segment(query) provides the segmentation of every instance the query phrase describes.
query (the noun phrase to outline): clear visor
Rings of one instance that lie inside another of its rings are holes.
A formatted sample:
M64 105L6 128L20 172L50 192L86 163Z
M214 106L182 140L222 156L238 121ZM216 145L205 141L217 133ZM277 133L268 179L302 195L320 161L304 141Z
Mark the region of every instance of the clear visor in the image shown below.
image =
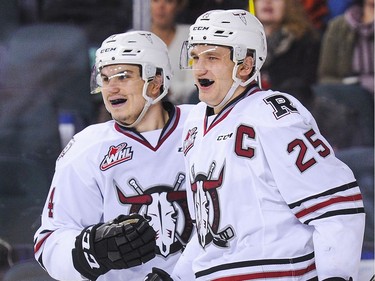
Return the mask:
M90 94L97 94L101 93L101 87L102 85L100 77L100 70L99 72L95 65L92 69L90 79Z
M188 41L185 41L183 44L180 55L180 69L195 69L199 68L198 63L203 63L205 67L209 67L213 63L216 61L221 60L228 58L232 60L232 48L227 46L212 45L204 44L188 44Z
M184 70L185 69L192 69L193 62L189 51L191 50L192 46L188 41L184 41L182 45L181 51L180 54L180 64L179 62L180 69Z
M101 74L101 72L94 66L91 73L90 82L90 93L93 94L97 94L102 92L103 87L105 87L109 85L110 81L112 81L117 84L123 84L130 80L133 80L142 79L139 75L139 74L127 69L120 65L113 69L112 70L113 74L112 74L108 76Z

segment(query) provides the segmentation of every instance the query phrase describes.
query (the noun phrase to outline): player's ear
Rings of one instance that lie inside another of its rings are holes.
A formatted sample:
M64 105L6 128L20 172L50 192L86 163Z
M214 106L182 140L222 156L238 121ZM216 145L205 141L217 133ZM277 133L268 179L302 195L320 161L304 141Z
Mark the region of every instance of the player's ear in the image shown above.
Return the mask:
M154 80L150 82L148 88L149 86L149 90L148 92L150 96L154 98L158 97L161 91L163 83L163 79L161 74L156 74Z
M239 66L238 71L238 75L243 81L247 80L252 72L254 65L254 60L251 56L247 56L244 60L244 62Z

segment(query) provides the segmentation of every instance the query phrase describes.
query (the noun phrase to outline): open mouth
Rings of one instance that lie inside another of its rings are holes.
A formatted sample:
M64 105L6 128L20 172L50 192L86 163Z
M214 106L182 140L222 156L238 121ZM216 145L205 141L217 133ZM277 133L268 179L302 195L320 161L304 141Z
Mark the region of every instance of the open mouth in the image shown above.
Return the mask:
M207 87L213 84L214 82L213 80L207 79L198 79L198 81L200 85L200 86L205 87Z
M116 105L125 103L127 100L125 99L113 99L115 100L111 100L110 102L112 105Z

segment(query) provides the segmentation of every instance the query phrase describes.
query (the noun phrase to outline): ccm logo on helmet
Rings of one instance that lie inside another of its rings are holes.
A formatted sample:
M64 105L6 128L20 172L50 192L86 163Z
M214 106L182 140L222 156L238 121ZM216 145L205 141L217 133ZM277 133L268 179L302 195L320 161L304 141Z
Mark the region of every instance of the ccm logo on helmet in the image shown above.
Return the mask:
M210 27L200 26L196 26L198 27L193 27L193 30L208 30L209 28Z
M104 53L114 51L116 50L116 47L110 47L112 48L107 48L100 51L100 53Z

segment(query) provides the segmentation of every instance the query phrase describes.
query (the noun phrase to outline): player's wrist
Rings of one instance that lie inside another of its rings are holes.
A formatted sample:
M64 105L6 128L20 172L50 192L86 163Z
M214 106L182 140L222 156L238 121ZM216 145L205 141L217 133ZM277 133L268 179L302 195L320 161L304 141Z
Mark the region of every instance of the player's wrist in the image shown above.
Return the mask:
M173 280L169 274L163 270L159 268L153 267L152 270L152 272L148 274L144 280L145 281L173 281Z

